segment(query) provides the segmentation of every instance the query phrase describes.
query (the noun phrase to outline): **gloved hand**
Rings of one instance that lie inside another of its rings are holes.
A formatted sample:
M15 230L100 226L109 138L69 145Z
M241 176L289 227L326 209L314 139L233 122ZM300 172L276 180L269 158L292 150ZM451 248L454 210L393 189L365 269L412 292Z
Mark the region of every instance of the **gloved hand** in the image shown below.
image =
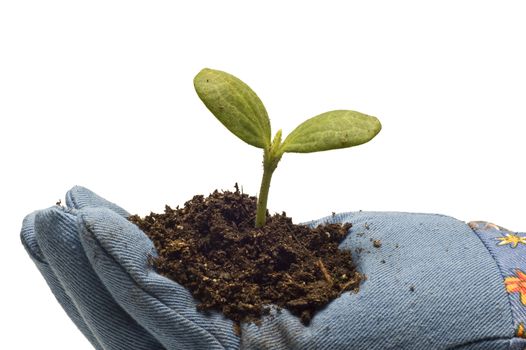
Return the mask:
M67 209L57 206L28 215L24 221L21 235L23 244L67 314L97 349L377 349L525 349L526 343L526 235L511 232L491 224L476 222L469 225L447 216L423 214L362 212L339 214L308 223L314 225L324 222L353 222L353 227L341 245L341 249L351 249L358 269L368 277L357 294L345 293L314 316L308 328L286 310L272 312L260 325L242 324L241 337L236 335L231 321L216 312L206 314L196 311L196 302L185 288L153 271L148 262L149 257L156 254L153 245L143 232L125 219L127 212L84 188L75 186L66 196ZM380 240L381 247L373 247L373 240Z

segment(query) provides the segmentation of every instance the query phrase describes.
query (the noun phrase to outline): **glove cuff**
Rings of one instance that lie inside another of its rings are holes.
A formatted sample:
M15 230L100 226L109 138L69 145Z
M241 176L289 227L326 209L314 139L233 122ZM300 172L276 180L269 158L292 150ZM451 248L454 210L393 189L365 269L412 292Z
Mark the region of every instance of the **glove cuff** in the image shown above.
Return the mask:
M473 221L468 224L478 236L495 260L502 276L504 285L508 295L513 321L513 326L515 330L515 334L514 345L526 346L526 234L511 231L500 226L484 221Z

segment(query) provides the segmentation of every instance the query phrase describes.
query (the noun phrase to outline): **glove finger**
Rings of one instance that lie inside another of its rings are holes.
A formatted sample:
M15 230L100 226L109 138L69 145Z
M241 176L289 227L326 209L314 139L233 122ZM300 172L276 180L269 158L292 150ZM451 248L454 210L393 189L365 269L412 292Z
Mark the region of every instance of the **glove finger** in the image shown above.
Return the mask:
M156 340L115 302L93 270L82 248L79 238L77 220L74 210L57 207L53 207L36 213L34 221L36 240L43 254L65 291L73 301L84 320L103 348L108 349L142 349L147 350L164 348Z
M34 223L35 221L36 212L33 212L24 219L21 232L21 241L27 252L46 281L52 292L66 313L78 328L96 349L103 349L96 338L93 334L80 314L77 308L60 283L57 277L47 262L36 240Z
M97 273L119 304L162 342L164 346L170 349L219 349L239 347L239 338L234 335L232 322L217 313L202 314L196 310L196 302L184 287L156 273L150 266L149 258L156 255L155 249L150 239L136 226L115 213L104 208L87 208L80 212L81 240L89 260Z
M80 209L91 207L102 207L107 208L115 212L124 217L131 216L128 212L119 206L101 197L90 190L84 187L80 186L75 186L67 192L66 197L66 204L69 208Z

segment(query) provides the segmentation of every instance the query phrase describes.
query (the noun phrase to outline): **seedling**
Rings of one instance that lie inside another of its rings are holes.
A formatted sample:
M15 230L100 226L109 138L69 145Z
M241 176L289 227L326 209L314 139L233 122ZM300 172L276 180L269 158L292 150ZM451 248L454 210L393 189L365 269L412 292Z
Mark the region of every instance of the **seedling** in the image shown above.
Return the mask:
M278 130L272 140L270 121L266 110L262 102L252 89L238 78L225 72L204 68L194 79L194 86L199 97L219 121L229 130L243 141L253 146L263 149L263 175L258 198L255 226L260 227L265 224L268 195L272 176L284 152L303 153L308 153L356 146L367 142L374 138L382 128L378 119L355 111L345 110L337 110L326 112L305 121L297 127L282 142L282 129Z

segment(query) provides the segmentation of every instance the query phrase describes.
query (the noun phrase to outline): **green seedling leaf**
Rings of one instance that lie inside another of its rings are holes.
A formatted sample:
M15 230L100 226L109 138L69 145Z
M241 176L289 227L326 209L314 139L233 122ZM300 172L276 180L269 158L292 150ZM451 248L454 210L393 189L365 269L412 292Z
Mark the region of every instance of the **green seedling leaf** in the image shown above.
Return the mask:
M283 143L282 150L286 152L308 153L356 146L367 142L376 136L381 129L381 124L377 118L353 111L347 110L336 110L321 114L305 121L289 134Z
M222 71L205 68L194 78L194 84L196 92L205 105L224 126L242 140L251 145L260 148L265 148L270 146L271 140L271 134L270 121L266 110L262 102L253 90L247 85L239 79L232 75Z
M204 68L194 79L194 85L198 95L207 107L224 126L241 139L249 144L263 149L263 175L258 198L255 222L256 228L265 225L267 212L266 208L272 175L285 152L307 153L356 146L367 142L376 136L381 129L381 124L377 118L353 111L345 110L337 110L321 114L308 120L301 124L282 142L282 131L279 129L272 141L270 123L265 107L253 90L239 79L232 75L225 72Z

